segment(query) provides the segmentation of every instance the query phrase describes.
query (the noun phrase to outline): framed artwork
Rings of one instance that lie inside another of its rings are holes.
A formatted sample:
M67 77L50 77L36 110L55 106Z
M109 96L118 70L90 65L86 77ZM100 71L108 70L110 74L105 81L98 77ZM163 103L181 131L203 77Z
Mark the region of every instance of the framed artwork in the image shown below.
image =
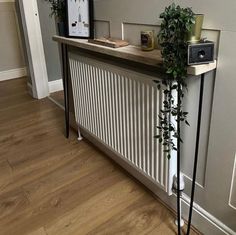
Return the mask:
M66 0L67 2L66 7L67 5L67 33L68 37L85 38L92 38L94 37L94 33L93 12L93 0Z

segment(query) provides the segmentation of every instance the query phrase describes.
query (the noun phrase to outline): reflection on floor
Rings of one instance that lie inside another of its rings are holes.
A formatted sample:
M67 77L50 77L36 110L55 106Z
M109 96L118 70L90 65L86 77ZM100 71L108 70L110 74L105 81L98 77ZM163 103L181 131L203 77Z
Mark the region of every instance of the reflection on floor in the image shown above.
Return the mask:
M63 107L64 107L64 91L57 91L59 92L55 92L50 94L50 98L54 100L56 104L58 104Z

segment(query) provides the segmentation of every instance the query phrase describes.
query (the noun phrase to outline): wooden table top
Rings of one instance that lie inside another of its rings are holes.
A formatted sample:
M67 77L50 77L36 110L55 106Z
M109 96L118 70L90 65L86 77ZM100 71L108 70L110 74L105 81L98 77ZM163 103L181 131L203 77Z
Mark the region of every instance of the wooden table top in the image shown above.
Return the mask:
M124 47L116 48L105 47L105 46L89 43L87 39L83 39L69 38L55 35L53 38L54 41L75 47L86 50L99 53L106 55L112 56L121 59L125 59L130 61L139 63L151 66L156 67L163 70L163 62L160 50L155 49L152 51L143 51L140 47L136 46L130 45ZM188 66L188 75L199 75L210 71L216 69L216 61L213 63L200 65Z

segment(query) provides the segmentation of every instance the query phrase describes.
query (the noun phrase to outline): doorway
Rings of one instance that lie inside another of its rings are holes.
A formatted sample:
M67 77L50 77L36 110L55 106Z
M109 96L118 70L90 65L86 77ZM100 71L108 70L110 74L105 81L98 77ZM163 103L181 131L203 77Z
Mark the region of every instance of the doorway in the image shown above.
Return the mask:
M32 1L24 0L16 0L16 6L19 10L19 17L22 25L22 29L24 37L25 47L27 55L28 75L29 73L31 87L30 88L32 92L32 96L37 99L45 98L49 95L48 78L45 58L41 32L39 16L37 2L36 0L30 0Z

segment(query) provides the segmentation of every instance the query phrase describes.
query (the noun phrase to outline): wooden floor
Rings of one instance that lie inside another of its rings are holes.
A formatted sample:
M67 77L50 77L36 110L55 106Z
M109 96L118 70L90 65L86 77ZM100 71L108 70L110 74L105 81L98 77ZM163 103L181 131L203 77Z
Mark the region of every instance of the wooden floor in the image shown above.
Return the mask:
M50 98L60 106L63 106L64 108L64 91L57 91L59 92L55 92L51 94L50 93Z
M70 139L64 139L63 111L48 99L38 101L31 98L26 91L25 79L18 79L0 83L0 235L19 235L23 234L44 235L71 235L90 234L108 235L129 234L140 235L144 234L151 235L167 235L176 234L176 227L173 222L174 218L172 213L157 200L141 185L136 182L126 173L108 158L86 141L77 142L76 135L72 133Z

